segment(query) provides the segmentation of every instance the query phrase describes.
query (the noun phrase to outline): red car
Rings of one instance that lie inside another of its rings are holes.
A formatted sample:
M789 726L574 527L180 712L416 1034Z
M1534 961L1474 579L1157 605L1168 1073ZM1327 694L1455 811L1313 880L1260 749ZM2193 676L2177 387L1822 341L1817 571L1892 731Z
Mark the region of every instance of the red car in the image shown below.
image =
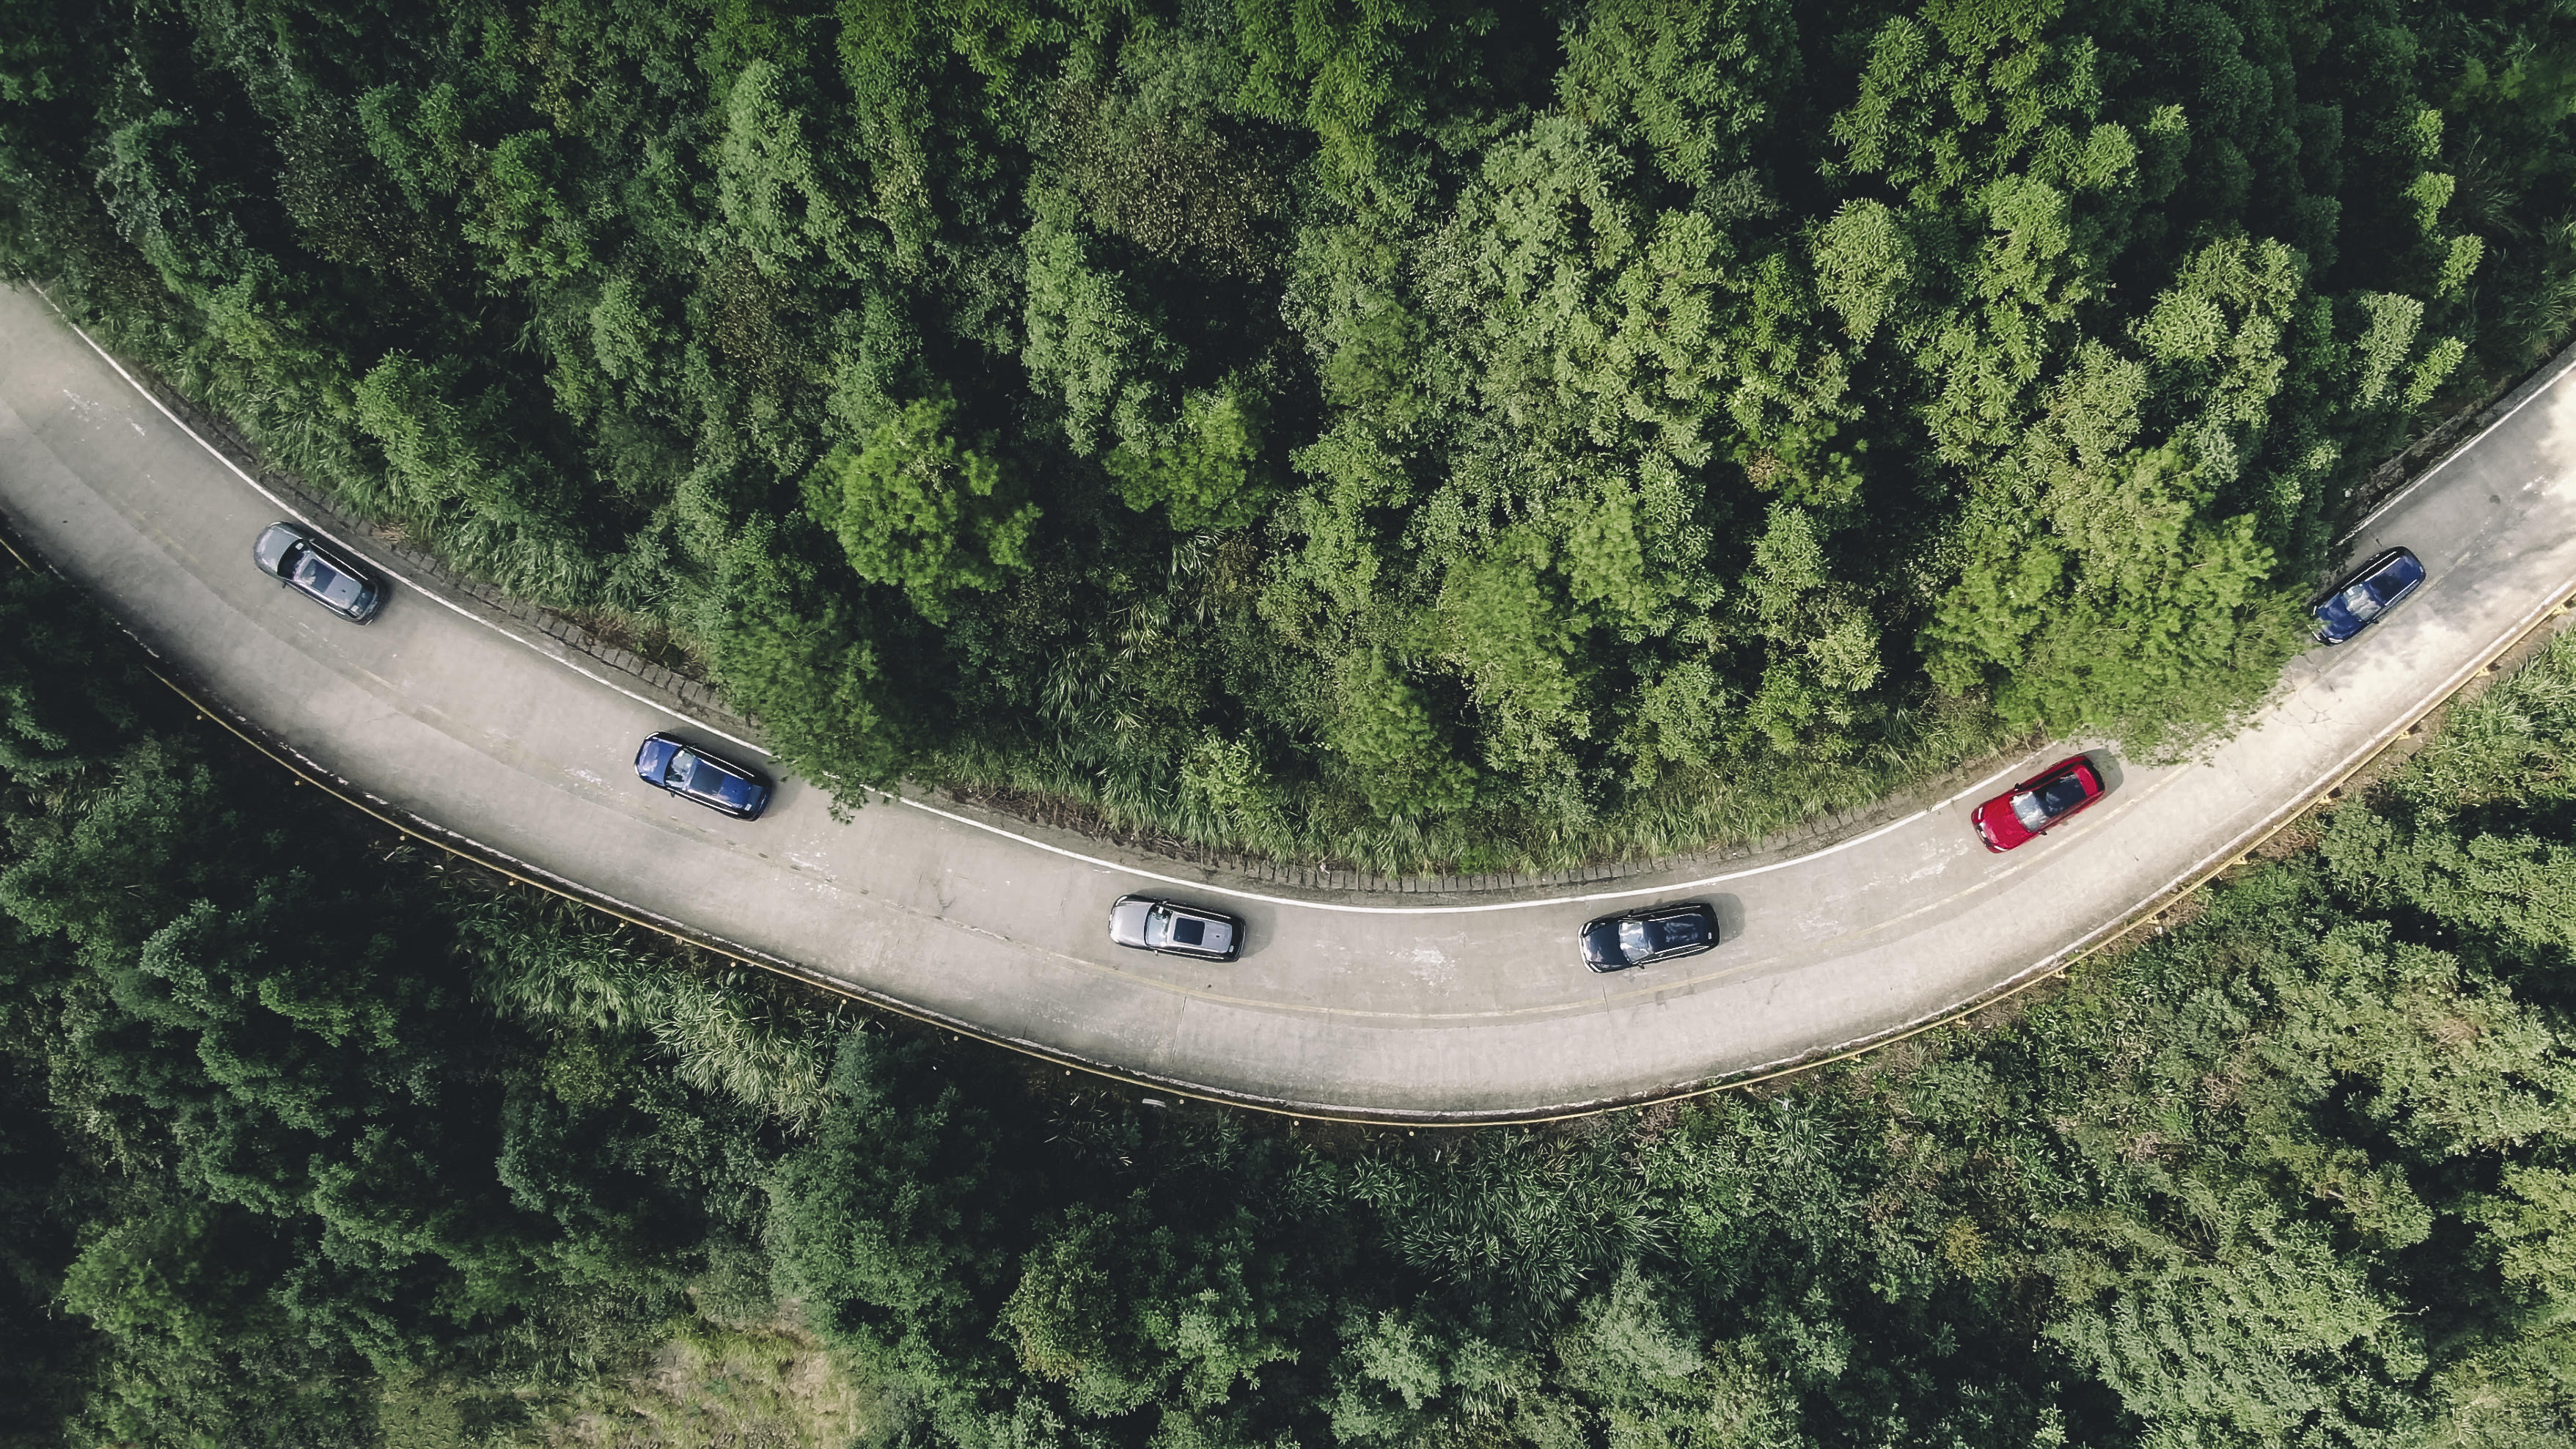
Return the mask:
M2100 775L2087 757L2080 755L2066 759L1979 806L1971 817L1988 851L2008 851L2031 840L2102 797L2105 787Z

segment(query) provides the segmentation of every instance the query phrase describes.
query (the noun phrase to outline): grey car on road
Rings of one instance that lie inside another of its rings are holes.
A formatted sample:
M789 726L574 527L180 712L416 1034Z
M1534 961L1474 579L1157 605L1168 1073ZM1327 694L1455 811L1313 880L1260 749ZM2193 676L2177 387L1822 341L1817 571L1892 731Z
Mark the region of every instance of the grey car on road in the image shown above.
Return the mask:
M381 576L300 525L281 521L266 528L254 543L254 559L265 573L344 617L360 623L368 622L380 611L388 591Z
M1110 917L1110 934L1114 944L1135 949L1221 961L1237 959L1242 938L1241 921L1224 913L1150 897L1130 895L1114 902Z

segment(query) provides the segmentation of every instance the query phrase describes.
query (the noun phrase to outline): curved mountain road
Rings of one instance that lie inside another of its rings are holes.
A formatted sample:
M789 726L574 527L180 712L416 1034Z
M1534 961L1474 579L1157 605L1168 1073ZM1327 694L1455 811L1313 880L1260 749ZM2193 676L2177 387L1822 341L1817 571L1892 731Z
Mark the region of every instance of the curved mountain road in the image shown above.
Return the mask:
M1986 786L1821 850L1708 875L1627 878L1593 893L1544 899L1303 892L925 807L868 807L837 823L819 789L789 778L761 822L735 823L642 786L627 763L644 733L718 734L537 648L472 611L400 585L375 624L350 626L259 576L248 550L260 527L289 512L141 393L30 291L0 292L0 510L49 561L92 590L180 674L318 768L518 866L652 919L979 1035L1074 1064L1253 1105L1356 1118L1472 1122L1571 1111L1665 1094L1882 1037L2044 971L2163 893L2228 858L2371 752L2576 590L2576 389L2561 358L2519 407L2364 524L2353 551L2407 543L2432 571L2423 593L2353 645L2300 657L2256 725L2185 766L2151 769L2110 760L2111 796L2040 842L2000 857L1981 849L1966 816ZM1575 962L1573 930L1606 901L1714 900L1728 937L1715 953L1640 971L1595 977ZM1157 883L1244 914L1249 944L1241 962L1210 966L1119 950L1104 935L1110 900Z

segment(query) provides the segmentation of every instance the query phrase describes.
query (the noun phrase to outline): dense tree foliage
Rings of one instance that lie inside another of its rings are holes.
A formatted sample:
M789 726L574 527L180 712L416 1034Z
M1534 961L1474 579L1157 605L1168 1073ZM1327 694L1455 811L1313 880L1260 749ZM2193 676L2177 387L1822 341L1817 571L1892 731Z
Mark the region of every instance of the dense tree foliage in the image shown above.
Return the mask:
M2568 1143L2576 1126L2576 1004L2560 975L2576 964L2576 641L2561 640L2541 663L2466 711L2422 759L2316 827L2311 849L2217 890L2200 919L2081 972L2066 991L1991 1034L1954 1030L1774 1093L1651 1110L1562 1132L1344 1137L1251 1132L1234 1120L1066 1104L1033 1125L1020 1086L960 1073L955 1055L862 1034L843 1045L832 1108L773 1180L769 1237L780 1285L901 1379L938 1443L1726 1445L2560 1445L2576 1443Z
M927 1031L850 1021L425 860L201 722L61 585L0 576L0 1086L0 1334L9 1444L351 1444L512 1441L551 1394L591 1405L634 1364L747 1360L724 1326L799 1323L859 1364L869 1442L1018 1449L1514 1443L1549 1449L1847 1444L2576 1447L2576 994L2576 635L2463 709L2414 763L2302 830L2300 852L2213 890L2200 917L2096 963L2011 1024L1945 1031L1782 1087L1532 1131L1360 1132L1160 1104Z
M2293 643L2294 605L2364 473L2443 392L2525 367L2576 314L2576 23L2542 0L2038 0L2029 4L1111 0L457 0L440 3L5 0L0 68L0 266L41 278L177 384L241 419L281 460L514 589L675 629L807 773L844 791L900 773L1077 796L1117 819L1227 846L1403 865L1555 859L1760 829L2011 731L2101 729L2147 744L2209 726L2258 693Z
M0 990L0 1265L6 1266L7 1443L355 1444L372 1436L382 1377L514 1386L561 1374L660 1326L724 1249L759 1232L762 1179L789 1126L819 1109L818 1012L649 961L561 912L455 883L370 822L265 767L144 672L132 646L59 583L14 571L0 583Z

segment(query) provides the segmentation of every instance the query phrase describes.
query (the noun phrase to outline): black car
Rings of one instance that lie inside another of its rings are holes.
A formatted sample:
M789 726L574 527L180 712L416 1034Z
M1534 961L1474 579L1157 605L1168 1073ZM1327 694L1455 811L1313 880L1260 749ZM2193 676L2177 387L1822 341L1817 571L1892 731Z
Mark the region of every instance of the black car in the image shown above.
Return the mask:
M284 585L296 589L344 617L363 624L380 612L388 592L385 582L375 572L299 525L281 521L265 529L254 544L254 559L263 570Z
M1155 898L1131 895L1114 902L1110 918L1110 935L1115 944L1136 949L1223 961L1234 960L1238 956L1243 935L1240 920L1224 913Z
M2310 610L2318 622L2314 635L2319 642L2330 645L2346 642L2423 585L2427 571L2415 555L2403 547L2389 550L2369 560Z
M1593 972L1610 972L1709 951L1720 942L1715 910L1702 902L1645 909L1597 919L1584 925L1581 938L1584 963Z
M668 735L656 733L643 742L634 761L638 776L645 782L718 811L746 820L758 818L771 797L771 784L757 772Z

